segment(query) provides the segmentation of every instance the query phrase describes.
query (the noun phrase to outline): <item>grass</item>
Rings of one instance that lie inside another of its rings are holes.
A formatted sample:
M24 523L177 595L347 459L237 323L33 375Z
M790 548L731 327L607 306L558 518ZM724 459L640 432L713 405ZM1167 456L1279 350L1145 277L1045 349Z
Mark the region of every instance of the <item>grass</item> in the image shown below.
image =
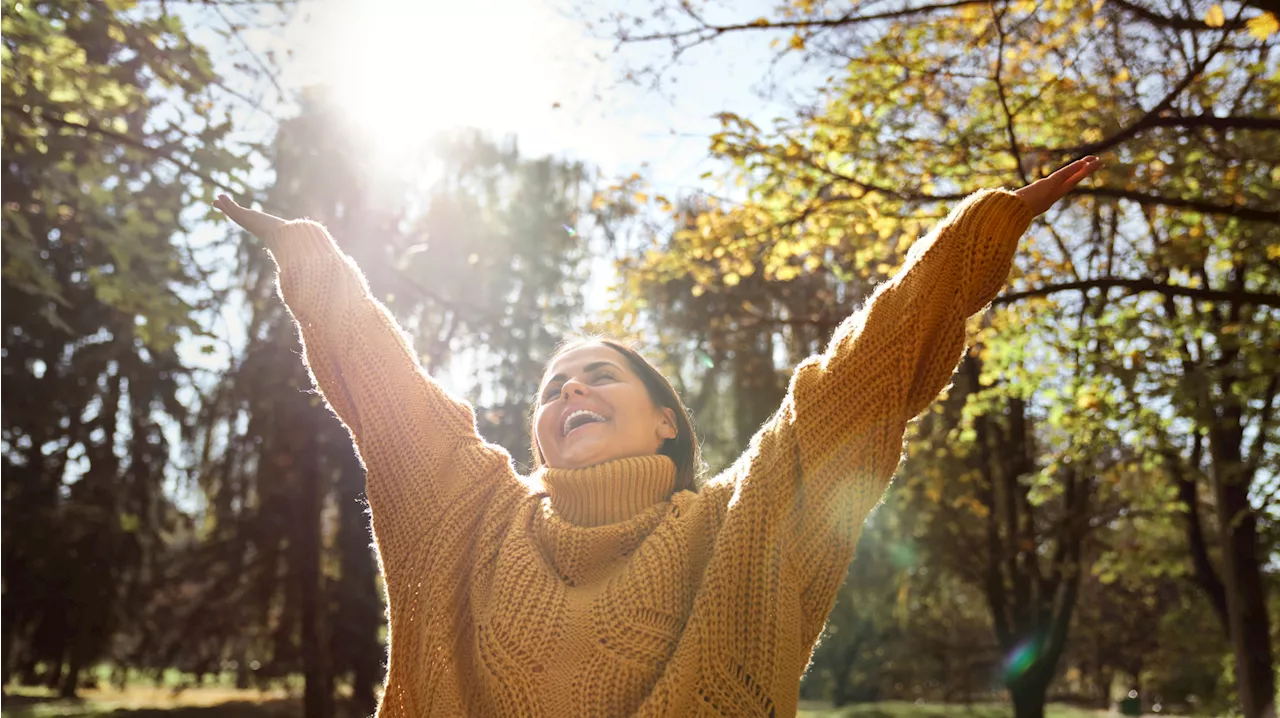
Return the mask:
M817 706L813 707L802 706L798 718L941 718L945 717L966 718L1009 718L1013 715L1012 706L997 703L953 704L919 704L908 702L889 702L862 704L837 709ZM1096 711L1051 703L1046 709L1046 718L1097 718L1114 714L1104 711Z
M233 688L216 686L177 691L171 688L136 685L121 691L110 689L85 689L80 699L70 701L57 698L53 693L42 689L15 688L5 696L0 714L4 718L172 718L302 718L300 698L278 691L237 690ZM947 704L918 704L907 702L884 702L851 706L836 709L818 704L801 705L798 718L1011 718L1013 709L1009 705L982 703L969 705ZM1100 718L1110 713L1052 704L1046 710L1046 718Z
M10 690L4 698L0 713L5 718L51 718L55 716L72 718L197 718L297 718L301 716L300 700L288 697L284 692L263 692L230 688L212 687L178 691L172 689L143 686L131 686L123 691L90 689L83 690L79 699L71 700L61 699L48 690L19 688Z

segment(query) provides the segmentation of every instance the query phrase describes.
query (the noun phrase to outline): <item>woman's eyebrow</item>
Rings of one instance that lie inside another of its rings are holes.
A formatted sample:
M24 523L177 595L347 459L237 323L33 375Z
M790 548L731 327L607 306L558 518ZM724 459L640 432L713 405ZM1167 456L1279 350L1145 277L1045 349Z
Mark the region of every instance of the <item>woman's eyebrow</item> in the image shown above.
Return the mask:
M606 366L610 366L618 368L614 363L607 361L598 361L587 364L582 371L589 373L597 370ZM546 385L548 386L553 383L568 379L567 375L563 373L558 373L549 379Z

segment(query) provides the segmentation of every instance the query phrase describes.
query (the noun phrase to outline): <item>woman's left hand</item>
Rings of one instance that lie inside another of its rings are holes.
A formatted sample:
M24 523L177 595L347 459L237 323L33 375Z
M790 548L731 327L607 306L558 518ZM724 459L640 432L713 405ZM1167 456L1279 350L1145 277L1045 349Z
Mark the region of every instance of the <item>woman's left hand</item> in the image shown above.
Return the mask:
M1036 216L1042 214L1084 179L1101 166L1101 162L1098 157L1090 155L1067 165L1048 176L1015 191L1017 195L1023 199Z

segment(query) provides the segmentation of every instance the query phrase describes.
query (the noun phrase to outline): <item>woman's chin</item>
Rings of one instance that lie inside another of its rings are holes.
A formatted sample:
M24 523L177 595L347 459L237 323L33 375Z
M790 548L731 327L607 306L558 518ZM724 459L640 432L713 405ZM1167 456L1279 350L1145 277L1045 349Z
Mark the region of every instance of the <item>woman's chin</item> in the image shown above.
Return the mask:
M583 468L608 461L613 457L608 445L600 441L579 441L561 449L559 462L563 468Z

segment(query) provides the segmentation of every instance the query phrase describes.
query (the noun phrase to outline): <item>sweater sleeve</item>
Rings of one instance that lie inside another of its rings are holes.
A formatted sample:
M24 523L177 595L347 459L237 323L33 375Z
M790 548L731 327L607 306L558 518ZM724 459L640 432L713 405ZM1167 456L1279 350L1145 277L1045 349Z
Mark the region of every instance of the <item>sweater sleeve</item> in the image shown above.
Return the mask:
M322 225L306 220L289 222L264 239L278 266L279 291L300 329L305 359L317 388L349 430L366 469L366 487L375 535L389 583L395 581L400 564L436 544L453 546L452 536L465 535L489 512L501 510L522 487L504 449L484 442L476 430L474 413L469 404L450 395L421 368L408 340L386 308L371 295L360 269L339 249Z
M763 505L760 510L802 597L806 614L820 630L845 573L864 520L882 496L900 460L906 424L933 401L949 381L964 351L966 319L986 307L1005 283L1020 238L1034 217L1023 199L1006 190L983 190L964 199L932 232L913 246L900 273L877 289L862 309L841 322L824 352L808 358L796 368L781 408L758 432L733 472L739 504L749 504L753 494Z

